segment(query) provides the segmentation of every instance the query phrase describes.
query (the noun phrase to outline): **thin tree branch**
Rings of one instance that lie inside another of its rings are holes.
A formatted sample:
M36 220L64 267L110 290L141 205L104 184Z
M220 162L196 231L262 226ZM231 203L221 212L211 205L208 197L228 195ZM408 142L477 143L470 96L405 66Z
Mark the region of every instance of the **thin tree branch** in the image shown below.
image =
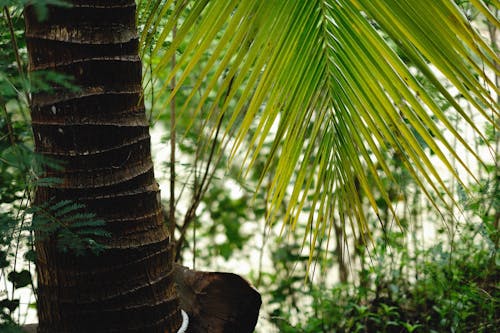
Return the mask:
M493 196L489 206L486 210L486 214L489 214L490 210L495 206L494 203L496 202L495 195L498 191L500 186L500 172L499 168L500 144L500 134L494 125L493 127L495 144L495 168ZM499 245L500 238L498 234L499 230L500 214L500 210L496 206L495 208L493 226L495 231L493 242L495 246L495 249L498 249ZM494 25L488 22L487 26L492 47L497 55L499 51L499 46L497 40L497 34L498 30ZM497 88L500 84L500 76L495 72L495 81ZM495 17L498 17L499 9L495 7L494 11ZM497 68L500 67L498 61L494 60L494 63ZM500 95L497 95L497 103L500 103ZM500 123L500 120L496 118L496 123Z
M182 227L180 229L180 236L176 243L176 258L179 258L180 253L186 234L188 228L195 217L196 211L201 201L201 199L208 189L209 184L210 184L215 172L215 166L210 174L210 167L212 164L213 158L215 154L215 150L217 145L217 141L225 114L224 112L220 117L218 122L216 131L209 156L202 179L199 186L195 186L195 191L191 205L186 213ZM230 81L223 103L225 103L231 91L235 76L233 76ZM215 164L218 165L220 157Z
M1 107L5 117L9 140L12 146L13 146L16 144L13 130L9 114L8 114L5 103L2 97L0 95L0 107Z
M195 217L196 211L198 207L202 197L206 192L215 171L215 167L209 178L208 176L213 157L217 143L218 134L219 134L223 119L224 115L222 115L219 121L214 139L212 143L212 147L202 180L199 185L195 189L195 194L192 203L185 216L183 224L180 230L180 236L178 240L176 245L177 247L176 252L178 257L184 241L187 230Z
M4 13L8 24L11 40L17 66L20 77L24 80L26 80L26 76L23 70L22 60L21 59L17 42L15 35L14 29L10 12L7 6L4 6ZM30 104L31 106L31 99L28 91L25 91L25 96L29 106Z
M171 99L170 112L170 171L170 188L169 211L169 227L170 235L173 237L175 230L176 222L175 211L176 207L175 190L175 185L176 173L175 166L176 158L175 154L176 144L176 101L175 97ZM173 52L171 63L172 71L175 67L176 63L176 52ZM172 92L175 88L176 84L175 75L174 75L170 83ZM174 24L172 33L174 39L177 31L177 24ZM174 3L175 6L175 0Z

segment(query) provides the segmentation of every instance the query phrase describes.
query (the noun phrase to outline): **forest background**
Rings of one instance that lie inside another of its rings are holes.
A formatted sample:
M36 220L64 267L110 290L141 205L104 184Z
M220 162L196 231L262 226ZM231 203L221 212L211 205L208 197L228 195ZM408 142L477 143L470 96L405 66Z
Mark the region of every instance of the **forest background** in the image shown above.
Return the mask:
M223 34L217 35L214 44L200 56L197 64L187 77L169 75L189 48L188 36L160 71L157 65L166 58L162 49L155 50L153 40L161 38L159 31L148 29L144 34L143 52L145 99L153 132L155 169L164 196L167 215L173 214L178 222L177 239L182 240L177 254L183 264L202 270L232 271L248 278L263 295L263 303L257 332L444 332L494 332L499 325L499 285L498 224L500 209L498 157L500 142L497 126L484 120L471 104L466 102L461 93L450 88L454 98L481 128L482 136L468 130L468 125L437 89L415 70L417 77L445 112L447 117L482 159L483 164L461 148L461 142L450 136L450 143L478 179L463 184L451 175L442 177L452 193L445 203L429 198L398 151L389 147L380 150L392 175L367 180L373 199L358 193L366 225L353 223L348 229L349 219L334 218L329 226L312 226L308 217L315 194L309 194L294 229L283 228L283 221L289 219L288 205L299 205L292 188L285 194L278 210L269 207L269 188L273 186L273 172L262 178L262 169L270 170L266 157L275 144L267 138L243 178L240 163L256 143L246 138L241 141L242 149L236 153L227 148L227 135L231 136L230 117L210 117L212 104L221 109L227 102L214 94L204 95L205 82L192 93L201 75L212 76L203 72ZM37 227L30 216L41 207L30 207L30 200L33 189L55 179L38 178L37 169L40 163L51 163L34 154L28 105L30 91L50 90L54 84L71 87L71 78L48 72L27 77L22 1L0 1L2 12L0 24L0 254L2 285L0 289L1 331L14 331L36 307L35 296L25 292L34 286L32 230ZM498 55L498 27L490 22L467 1L456 1L462 12ZM57 231L63 233L61 248L77 250L99 235L99 223L91 215L86 222L90 233L82 234L70 229ZM139 2L139 27L145 28L153 7ZM76 214L81 207L68 203L55 208L65 210L64 215ZM423 139L420 144L437 166L440 162ZM191 105L203 105L194 118L195 109L176 112L185 108L186 100ZM176 81L183 79L183 84L173 98L165 90L174 90ZM456 170L462 170L454 155L448 158ZM485 2L498 20L498 10L493 3ZM258 121L249 124L250 133L260 130ZM268 134L270 139L280 128L274 123ZM42 17L44 5L58 1L38 1ZM391 45L402 59L406 56L396 45ZM371 199L376 202L379 212L373 212ZM265 223L272 209L273 224ZM178 17L179 27L189 15ZM173 41L171 36L162 41L167 45ZM498 75L487 73L498 84ZM300 172L294 171L293 180L300 176ZM236 87L233 96L243 93ZM413 64L407 59L406 65L411 69ZM175 155L170 152L175 141Z

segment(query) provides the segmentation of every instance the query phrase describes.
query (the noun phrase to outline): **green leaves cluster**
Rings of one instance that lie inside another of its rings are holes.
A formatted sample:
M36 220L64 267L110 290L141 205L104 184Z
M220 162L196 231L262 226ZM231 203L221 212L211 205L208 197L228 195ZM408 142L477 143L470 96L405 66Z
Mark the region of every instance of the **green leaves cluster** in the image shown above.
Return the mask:
M272 313L270 321L282 332L455 332L487 332L494 331L498 325L498 313L500 309L498 284L499 264L491 264L492 254L484 243L478 245L472 230L461 236L453 253L445 249L442 244L424 250L420 250L414 256L407 253L404 247L392 247L395 256L403 255L397 266L387 269L388 261L384 261L361 273L366 279L361 283L350 282L329 287L325 284L312 284L305 286L297 280L293 285L291 279L282 280L271 292L271 304L278 305ZM404 273L408 267L415 267L416 275ZM310 299L310 305L303 305L304 299ZM289 303L292 294L297 303ZM285 258L290 261L294 258ZM375 250L381 251L382 247Z
M57 202L51 201L31 207L27 212L33 215L32 223L31 227L41 239L48 237L56 237L59 249L64 252L73 251L78 255L82 255L89 250L95 253L103 252L104 246L95 240L99 238L109 237L109 233L104 230L105 220L96 218L96 214L85 212L85 205L66 200Z
M447 84L456 89L485 120L497 128L498 106L494 96L499 92L490 75L498 74L496 53L472 26L463 12L453 1L298 1L140 1L143 31L141 42L143 52L152 58L146 87L153 87L163 110L179 94L183 96L178 114L188 113L192 120L202 115L207 128L199 144L206 144L206 131L215 139L219 122L225 121L222 148L227 144L233 161L237 160L247 172L254 167L261 153L266 157L259 184L270 174L275 176L268 187L267 220L276 221L282 209L286 211L283 222L293 229L306 212L313 243L323 236L335 219L342 218L342 227L359 223L367 226L358 192L369 202L375 214L379 214L380 207L371 192L371 180L392 214L397 215L381 179L392 176L383 152L389 149L396 151L411 176L436 207L449 204L452 191L436 167L436 159L459 181L465 182L448 160L450 155L473 177L473 173L462 158L450 144L450 137L455 138L475 159L482 159L453 125L443 106L451 106L472 131L484 138L483 131L456 100ZM499 22L485 2L475 1L470 5L495 27ZM175 55L177 60L171 69L171 58ZM176 36L171 35L172 28L177 25ZM173 77L177 80L175 87L170 87Z
M70 6L69 1L59 0L0 0L0 8L9 7L14 7L21 10L26 6L29 5L35 6L34 7L40 20L44 20L47 16L48 13L47 6L51 5L60 6Z
M247 205L248 202L245 196L238 198L232 198L229 191L223 187L213 186L207 193L203 200L205 206L201 214L205 212L209 214L211 220L206 220L199 222L199 227L198 238L209 241L211 245L200 251L197 256L201 259L207 259L214 256L220 256L226 260L234 256L236 250L242 250L244 246L252 236L242 230L243 225L249 220L250 211Z

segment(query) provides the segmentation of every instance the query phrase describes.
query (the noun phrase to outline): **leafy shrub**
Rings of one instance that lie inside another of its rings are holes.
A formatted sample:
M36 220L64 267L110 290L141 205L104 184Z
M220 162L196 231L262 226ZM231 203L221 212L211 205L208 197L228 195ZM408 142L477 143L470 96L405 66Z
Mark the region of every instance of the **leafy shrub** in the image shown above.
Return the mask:
M285 305L272 314L274 324L278 327L280 332L440 332L495 332L500 323L500 299L499 284L500 270L494 254L485 246L477 245L470 233L455 246L454 252L444 251L442 245L437 245L420 253L423 260L417 263L416 271L408 276L401 275L398 270L387 273L384 269L373 267L364 274L369 280L364 282L364 287L354 283L335 284L331 289L323 285L311 285L309 289L302 294L300 289L293 290L296 298L306 297L312 294L312 303L303 314L307 319L294 325L290 324L291 318ZM414 264L410 262L402 262L403 265Z

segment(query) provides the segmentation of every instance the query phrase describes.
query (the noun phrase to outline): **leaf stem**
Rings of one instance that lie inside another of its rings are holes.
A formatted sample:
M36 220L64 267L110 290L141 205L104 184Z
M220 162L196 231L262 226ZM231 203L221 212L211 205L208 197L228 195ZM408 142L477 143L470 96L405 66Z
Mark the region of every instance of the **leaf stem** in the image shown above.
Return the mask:
M176 158L175 154L176 146L176 100L174 96L170 103L170 187L169 210L169 229L171 237L173 237L175 230L176 223L175 212L176 207L175 190L175 181L176 175L175 164ZM171 65L172 70L174 70L176 63L176 52L172 52ZM172 93L175 90L176 82L175 76L174 74L170 83L171 91ZM172 38L175 39L177 30L177 21L174 25L172 33ZM175 6L175 0L174 3Z
M196 215L196 210L203 196L206 192L215 172L215 167L210 174L210 167L212 164L218 138L224 117L225 113L222 113L218 121L215 134L208 159L202 179L199 185L195 184L194 194L192 202L185 216L183 224L180 229L180 235L176 245L176 258L179 258L180 254L187 230L190 224L194 219ZM230 81L226 94L223 101L223 105L225 103L230 94L235 77L233 76ZM215 161L215 165L219 165L220 158ZM197 179L196 173L194 178ZM196 179L194 183L197 183Z
M10 36L17 66L20 77L24 80L26 80L26 76L23 70L23 67L16 38L15 37L14 29L11 16L9 10L7 6L4 6L4 13L7 20L7 23L9 28ZM28 105L31 105L31 100L29 92L26 89L25 93L26 97L26 101L28 102Z

